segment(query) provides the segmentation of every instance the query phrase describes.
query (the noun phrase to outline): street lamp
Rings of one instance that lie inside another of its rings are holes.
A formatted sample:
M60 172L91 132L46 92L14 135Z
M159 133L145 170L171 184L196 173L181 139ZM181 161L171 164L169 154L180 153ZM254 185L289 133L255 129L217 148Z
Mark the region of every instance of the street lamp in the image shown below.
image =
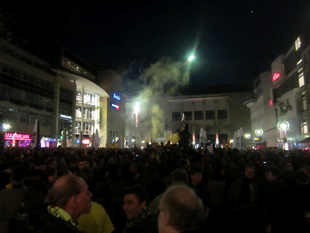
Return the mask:
M248 141L251 137L251 133L246 132L248 133L244 133L244 137L246 140L246 145L245 145L247 149L247 146L248 142L247 144Z
M278 121L277 127L280 132L280 138L283 138L283 149L288 150L288 145L286 135L287 137L286 132L289 130L290 126L289 122L285 121L280 121L279 123Z

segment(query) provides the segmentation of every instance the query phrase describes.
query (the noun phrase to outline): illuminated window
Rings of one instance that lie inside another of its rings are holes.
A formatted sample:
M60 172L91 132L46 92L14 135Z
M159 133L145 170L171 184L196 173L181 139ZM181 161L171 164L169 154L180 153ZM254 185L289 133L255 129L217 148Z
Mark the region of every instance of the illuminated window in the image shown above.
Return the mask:
M297 51L301 46L301 41L299 36L295 41L295 51Z
M299 83L299 87L301 87L305 85L304 75L305 74L301 73L300 72L298 80Z
M307 134L309 132L308 129L307 121L304 120L302 123L302 130L303 134Z
M303 111L307 110L307 107L306 94L305 92L302 92L301 96L302 104L302 109Z
M297 63L298 66L301 62L302 64L302 59L300 59Z

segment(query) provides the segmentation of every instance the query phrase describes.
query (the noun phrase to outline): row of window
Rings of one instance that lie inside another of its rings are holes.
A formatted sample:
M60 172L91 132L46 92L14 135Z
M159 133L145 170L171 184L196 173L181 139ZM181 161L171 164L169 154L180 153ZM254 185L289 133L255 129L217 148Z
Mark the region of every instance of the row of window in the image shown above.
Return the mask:
M53 89L53 83L44 79L21 70L7 64L1 63L0 64L0 73L4 75L4 77L9 78L7 81L14 86L17 85L21 85L27 87L25 88L30 87L33 89L48 91L52 89Z
M97 94L90 92L85 91L83 96L81 95L83 95L82 91L78 90L76 96L76 103L78 104L82 104L82 100L84 96L84 98L84 104L93 105L96 107L99 107L100 103L100 96Z
M52 117L48 116L37 115L37 114L29 112L22 112L18 109L13 108L9 108L5 110L7 111L2 112L2 118L5 119L9 119L10 123L19 122L20 122L27 125L34 125L37 118L40 122L40 125L45 126L51 126L52 124Z
M95 134L95 122L83 122L83 130L82 127L82 122L77 120L75 123L75 134L79 134L81 130L83 133L83 135L93 135L94 132Z
M205 111L198 111L190 112L192 111L182 112L172 112L172 121L179 121L183 120L187 121L198 120L206 120L223 119L227 119L227 110L207 110ZM204 115L205 112L205 117Z
M84 77L86 77L92 80L93 78L94 80L94 75L90 72L85 69L71 60L65 57L62 57L62 66L71 71Z

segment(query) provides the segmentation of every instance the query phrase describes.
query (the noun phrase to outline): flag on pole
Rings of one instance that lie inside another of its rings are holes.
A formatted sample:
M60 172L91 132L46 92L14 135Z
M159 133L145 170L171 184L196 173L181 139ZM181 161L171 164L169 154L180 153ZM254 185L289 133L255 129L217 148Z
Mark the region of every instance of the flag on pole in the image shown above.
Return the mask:
M41 148L40 139L40 123L38 119L37 120L36 118L35 123L32 139L32 143L31 148Z
M181 122L185 121L185 115L183 111L182 115Z

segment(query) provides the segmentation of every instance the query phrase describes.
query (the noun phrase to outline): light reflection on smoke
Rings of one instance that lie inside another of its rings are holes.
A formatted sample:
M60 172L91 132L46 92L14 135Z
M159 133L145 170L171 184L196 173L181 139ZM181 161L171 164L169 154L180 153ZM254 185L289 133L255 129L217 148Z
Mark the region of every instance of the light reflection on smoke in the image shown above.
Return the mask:
M145 70L140 77L140 81L143 83L143 87L139 94L134 98L134 102L139 101L141 105L141 110L139 114L139 124L143 124L144 128L148 128L150 134L148 139L153 139L165 137L171 138L171 132L167 132L166 125L166 121L163 107L161 106L159 101L162 97L174 95L178 95L179 89L188 84L190 76L189 73L189 65L184 65L183 63L174 61L169 58L163 58L155 63L150 65L150 67ZM149 125L149 128L144 126Z

